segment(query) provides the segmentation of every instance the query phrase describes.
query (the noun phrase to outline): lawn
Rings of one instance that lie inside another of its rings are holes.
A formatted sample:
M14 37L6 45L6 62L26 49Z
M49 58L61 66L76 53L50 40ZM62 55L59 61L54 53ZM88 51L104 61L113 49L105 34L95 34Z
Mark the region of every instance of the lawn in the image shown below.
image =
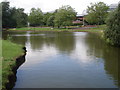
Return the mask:
M20 45L15 44L9 41L3 40L2 41L2 88L4 89L5 88L5 84L9 82L8 77L9 75L13 74L12 69L16 64L16 58L23 54L22 46Z
M17 28L9 29L9 31L59 31L57 32L64 31L77 32L82 32L86 31L84 32L92 31L105 30L106 26L107 25L99 25L95 27L85 27L87 26L83 27L71 26L70 26L67 28L58 28L44 27L29 27Z

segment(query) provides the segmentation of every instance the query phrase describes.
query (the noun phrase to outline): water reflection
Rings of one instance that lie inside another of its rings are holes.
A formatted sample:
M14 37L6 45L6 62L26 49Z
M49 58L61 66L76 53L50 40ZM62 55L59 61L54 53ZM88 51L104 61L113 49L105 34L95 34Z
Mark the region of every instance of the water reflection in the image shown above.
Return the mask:
M56 47L59 51L63 51L69 53L75 48L75 42L74 38L73 33L64 33L56 32L58 33L52 32L44 32L46 33L42 33L38 35L32 36L30 37L30 41L32 49L37 50L43 47L43 45L49 46L48 47L48 48L52 46Z
M110 79L114 79L116 85L118 86L120 86L120 84L118 85L118 81L119 83L118 78L119 74L118 69L119 64L118 60L120 59L119 55L120 51L120 48L110 46L106 44L105 43L105 42L95 35L91 33L89 33L86 38L85 40L86 44L89 48L88 49L88 54L91 55L95 56L99 58L103 58L104 60L104 68L107 74L109 75Z
M26 32L18 32L20 33L13 32L5 32L7 31L3 32L2 37L3 39L7 40L7 39L15 43L20 44L25 46L25 45L27 41Z
M84 32L17 32L9 32L9 34L5 34L4 33L3 38L8 39L8 37L11 37L13 42L24 45L26 46L28 51L26 56L27 60L25 64L22 66L18 72L18 81L16 87L26 87L27 85L33 87L32 85L36 82L41 84L36 87L51 87L56 84L58 85L54 87L79 87L86 88L86 87L90 88L97 87L97 88L104 87L115 87L119 86L118 83L118 61L119 57L118 53L120 53L120 48L117 48L106 45L99 37L93 34ZM29 79L27 75L30 75L30 73L32 77L35 75L34 79L27 80ZM31 69L34 73L29 72ZM21 81L21 75L22 77L22 82ZM23 85L22 83L26 83L26 84ZM35 72L38 71L40 72ZM46 83L41 83L44 82ZM36 86L35 84L34 87Z

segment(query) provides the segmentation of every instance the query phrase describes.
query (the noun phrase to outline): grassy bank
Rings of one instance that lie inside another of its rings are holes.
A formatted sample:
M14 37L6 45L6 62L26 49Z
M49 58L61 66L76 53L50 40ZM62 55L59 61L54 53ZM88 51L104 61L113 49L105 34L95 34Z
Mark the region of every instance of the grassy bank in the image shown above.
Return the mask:
M94 33L101 37L102 39L104 35L104 30L106 29L106 25L97 25L95 26L94 24L94 27L90 27L93 25L89 26L82 27L74 26L70 26L67 28L57 28L43 27L31 27L19 28L9 29L9 31L29 31L40 32L44 31L57 32L87 32Z
M3 40L2 41L2 88L5 89L5 84L9 82L8 77L8 76L13 74L12 69L16 64L15 61L16 63L16 58L23 54L22 46L20 45L15 44L9 41Z
M99 30L104 30L106 27L106 25L98 25L100 26L92 27L86 27L88 26L83 27L79 27L73 26L75 27L62 28L58 28L44 27L29 27L19 28L9 29L9 31L56 31L60 32L63 31L76 32L86 32L91 31L95 32Z

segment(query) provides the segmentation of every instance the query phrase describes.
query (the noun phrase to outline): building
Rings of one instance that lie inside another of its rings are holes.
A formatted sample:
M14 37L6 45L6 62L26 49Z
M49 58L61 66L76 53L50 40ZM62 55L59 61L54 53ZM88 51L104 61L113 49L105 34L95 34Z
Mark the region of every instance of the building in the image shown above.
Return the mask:
M107 11L111 12L109 11L114 11L118 6L118 4L112 4L110 5L109 6L109 10Z
M79 14L76 16L76 20L72 21L74 22L72 23L77 25L78 23L78 25L81 24L85 25L85 21L84 23L85 17L83 16L85 16L88 14L85 9L83 12L83 14ZM118 6L118 4L111 4L110 6L109 4L109 8L108 12L114 11ZM120 2L119 1L119 3L120 3Z
M83 22L83 17L85 17L81 14L79 14L75 17L77 18L73 21L73 24L82 24Z

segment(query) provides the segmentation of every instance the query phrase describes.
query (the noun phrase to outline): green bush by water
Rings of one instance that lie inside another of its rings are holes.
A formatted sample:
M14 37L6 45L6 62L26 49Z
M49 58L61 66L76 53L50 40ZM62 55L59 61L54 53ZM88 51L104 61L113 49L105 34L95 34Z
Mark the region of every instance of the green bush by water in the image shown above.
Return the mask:
M120 4L119 4L117 9L115 11L111 12L107 20L107 30L105 30L105 37L106 41L112 45L119 46L120 46Z

